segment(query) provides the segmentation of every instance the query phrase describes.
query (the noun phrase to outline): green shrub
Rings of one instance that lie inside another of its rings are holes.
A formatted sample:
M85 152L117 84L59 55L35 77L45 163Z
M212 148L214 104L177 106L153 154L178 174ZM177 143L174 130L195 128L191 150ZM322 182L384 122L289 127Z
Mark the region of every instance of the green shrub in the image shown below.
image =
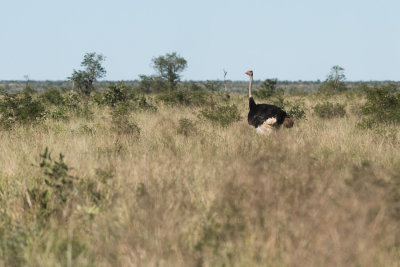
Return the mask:
M74 183L77 178L72 176L68 174L69 169L68 165L63 161L64 157L62 153L59 154L59 161L52 160L51 155L47 147L44 152L44 153L39 156L41 160L39 165L43 172L46 177L44 181L55 198L56 202L62 205L68 201L70 196L73 192L75 188Z
M166 91L168 87L168 86L167 82L160 77L158 76L152 76L140 75L140 82L138 88L141 93L149 93Z
M200 90L204 90L204 88L198 83L190 81L186 81L188 82L181 82L179 85L179 89L182 90L196 91Z
M164 92L156 96L156 100L170 105L196 106L202 106L200 105L210 104L210 95L207 91L203 90L177 90L175 91L170 91Z
M366 89L366 103L362 106L361 110L362 114L367 116L371 119L379 123L400 123L400 93L397 89L396 85L389 85L379 88L374 88Z
M156 111L157 109L157 107L151 104L144 95L143 95L134 99L134 104L133 106L135 110L146 111Z
M326 80L319 89L319 93L320 92L327 95L332 95L336 94L341 93L347 90L347 88L345 82L346 78L344 72L344 68L341 67L337 65L336 65L332 67L330 72Z
M128 94L129 88L125 86L124 82L120 82L115 85L112 85L107 88L103 93L103 101L104 103L113 107L118 103L121 102L126 102L128 99Z
M81 98L79 94L77 92L73 91L70 91L66 93L63 98L64 98L64 102L65 106L69 109L75 109L79 108L79 106L81 102Z
M210 109L205 109L200 112L200 117L204 118L208 120L214 124L219 125L223 127L226 127L235 122L240 120L240 114L238 109L236 105L232 105L216 106Z
M365 129L376 129L379 125L376 120L364 118L357 123L357 128L364 130Z
M61 214L65 208L75 195L76 191L75 183L78 178L69 175L69 167L64 161L64 157L60 152L58 161L53 160L47 146L44 153L40 155L40 162L39 166L45 176L39 180L39 184L27 190L28 195L27 204L34 212L39 220L45 223L48 217L54 214L57 216Z
M9 128L16 123L23 124L27 124L32 123L43 117L45 109L41 102L37 100L33 99L32 95L31 95L26 92L14 94L4 94L2 99L0 99L0 123L2 127Z
M66 106L57 106L56 108L49 110L46 111L44 117L46 118L50 118L57 121L67 121L69 120L69 116L68 111L65 107Z
M319 88L319 92L329 96L344 92L348 89L347 88L344 82L338 81L340 82L334 81L327 81L322 84L323 85Z
M337 103L334 104L329 102L324 102L326 103L321 103L314 106L313 111L314 109L314 114L321 118L328 119L329 119L337 117L344 117L346 113L345 109L345 105L344 105Z
M265 99L270 97L276 94L277 90L276 86L277 84L277 79L266 79L261 85L259 90L255 91L254 90L254 95L258 97L259 98L263 98Z
M288 109L286 107L287 113L291 118L296 119L305 119L306 117L306 115L303 104L301 103L297 103L290 105Z
M283 90L279 89L275 94L270 100L272 104L282 109L284 109L286 104L285 101L284 94Z
M75 111L75 115L78 117L83 118L87 120L93 120L94 118L94 113L93 108L88 104L90 103L85 103L87 104L83 104L81 108L76 110Z
M140 127L135 123L137 122L132 121L129 115L130 115L131 107L125 103L121 103L115 107L112 111L111 116L112 114L112 130L118 134L121 135L131 135L137 138L139 137L140 133Z
M220 90L222 87L222 82L216 81L212 81L208 80L204 83L205 88L209 91L214 92L220 91Z
M59 89L52 88L44 91L40 96L40 98L45 105L51 104L50 105L60 106L64 104L64 99Z
M112 118L114 119L120 117L127 117L131 112L131 106L126 103L120 103L114 107L111 111Z

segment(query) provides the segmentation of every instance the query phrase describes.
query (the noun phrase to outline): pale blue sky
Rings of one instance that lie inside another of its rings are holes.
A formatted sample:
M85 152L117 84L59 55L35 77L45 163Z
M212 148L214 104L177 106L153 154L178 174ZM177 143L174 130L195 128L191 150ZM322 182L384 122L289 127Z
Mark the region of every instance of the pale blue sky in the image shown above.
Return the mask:
M71 74L73 69L79 69L85 52L97 52L106 55L107 80L136 80L139 74L153 74L150 64L153 57L175 51L188 60L188 69L182 73L185 80L223 79L223 68L228 71L227 79L246 80L244 72L250 69L254 70L255 79L276 78L280 80L324 80L332 65L343 66L348 80L400 80L400 0L339 0L335 1L317 0L255 0L251 1L219 0L186 1L182 0L112 0L0 0L0 80L21 79L26 75L35 80L64 80Z

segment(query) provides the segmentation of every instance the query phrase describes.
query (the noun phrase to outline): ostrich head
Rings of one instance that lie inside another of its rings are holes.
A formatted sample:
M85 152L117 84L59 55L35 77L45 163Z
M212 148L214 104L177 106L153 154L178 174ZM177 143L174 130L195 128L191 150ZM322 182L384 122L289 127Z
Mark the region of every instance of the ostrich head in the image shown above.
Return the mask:
M248 76L253 77L253 72L254 71L250 70L245 73L245 74L250 75Z

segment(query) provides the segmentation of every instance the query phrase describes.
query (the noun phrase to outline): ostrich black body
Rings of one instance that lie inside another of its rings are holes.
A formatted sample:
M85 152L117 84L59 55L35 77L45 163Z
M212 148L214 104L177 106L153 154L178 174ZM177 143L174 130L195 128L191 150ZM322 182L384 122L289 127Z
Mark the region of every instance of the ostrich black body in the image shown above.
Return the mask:
M284 121L286 117L288 117L287 113L280 108L276 106L267 104L256 104L253 98L251 96L249 99L249 106L250 110L248 114L248 123L256 128L262 124L268 119L274 117L278 120L277 121L276 126L279 127Z

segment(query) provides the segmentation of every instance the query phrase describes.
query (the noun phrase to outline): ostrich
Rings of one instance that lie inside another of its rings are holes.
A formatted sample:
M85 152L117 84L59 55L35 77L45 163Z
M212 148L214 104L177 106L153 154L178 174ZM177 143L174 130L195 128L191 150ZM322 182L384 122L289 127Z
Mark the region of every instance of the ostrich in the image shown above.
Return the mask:
M285 111L278 107L273 105L265 104L256 104L252 96L252 91L253 71L249 71L244 74L248 74L250 78L249 85L249 104L248 123L256 128L257 132L261 134L267 134L278 128L283 124L287 128L293 127L294 121L289 117Z

